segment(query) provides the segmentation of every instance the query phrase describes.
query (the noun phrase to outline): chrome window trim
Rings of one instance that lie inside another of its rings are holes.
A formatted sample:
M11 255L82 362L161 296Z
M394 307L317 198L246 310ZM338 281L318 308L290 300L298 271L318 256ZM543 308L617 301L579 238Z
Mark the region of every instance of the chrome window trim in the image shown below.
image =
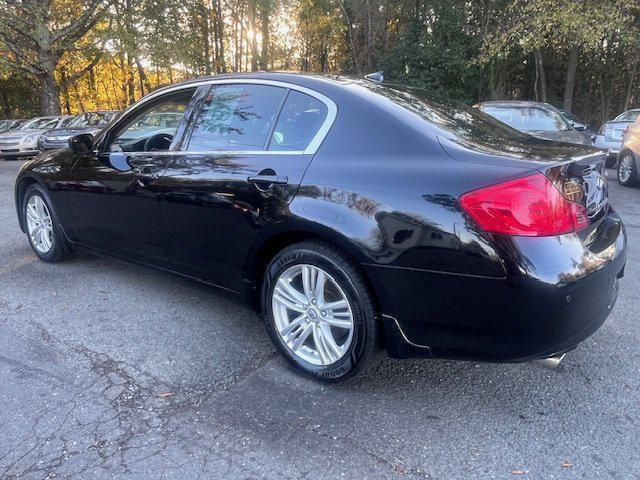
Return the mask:
M129 157L134 156L147 156L151 155L155 156L162 155L221 155L219 156L229 155L308 155L312 154L302 150L288 151L276 151L254 150L208 150L204 151L198 150L187 151L175 150L165 150L161 151L157 151L147 152L143 151L123 152L107 152L110 153L122 153Z
M148 102L162 95L182 90L195 88L205 85L248 84L265 85L295 90L313 97L325 104L328 110L325 120L305 150L289 151L252 150L246 151L224 150L196 151L174 151L170 153L193 154L258 155L262 154L279 155L311 155L315 154L326 137L337 116L337 106L334 101L322 94L306 87L282 81L259 79L226 78L228 79L209 79L165 88L156 92L152 92L124 111L119 118L123 118L135 109L139 108ZM128 152L132 153L150 153L148 152Z

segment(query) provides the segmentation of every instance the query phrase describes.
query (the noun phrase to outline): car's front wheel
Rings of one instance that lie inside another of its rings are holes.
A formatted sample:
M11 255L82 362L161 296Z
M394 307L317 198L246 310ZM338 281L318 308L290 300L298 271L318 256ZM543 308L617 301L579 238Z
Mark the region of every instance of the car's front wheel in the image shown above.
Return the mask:
M55 262L63 259L68 253L70 249L66 243L66 240L57 220L56 214L52 206L44 189L35 183L29 187L25 193L23 200L22 211L28 238L31 246L33 250L40 259L50 262Z
M336 248L323 242L309 241L290 246L275 256L266 269L262 293L262 309L265 323L272 340L283 355L296 370L325 381L343 380L365 369L377 354L379 329L372 297L358 268L345 254Z
M622 154L620 160L618 167L618 179L620 184L624 186L632 186L636 184L637 172L636 167L636 163L634 157L632 153L627 151Z

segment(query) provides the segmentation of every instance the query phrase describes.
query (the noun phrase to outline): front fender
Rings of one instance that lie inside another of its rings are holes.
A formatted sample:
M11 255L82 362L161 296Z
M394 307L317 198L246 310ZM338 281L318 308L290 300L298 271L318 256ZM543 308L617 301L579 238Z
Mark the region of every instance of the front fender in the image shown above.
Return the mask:
M48 193L58 216L63 224L68 217L68 207L66 199L66 173L75 165L75 157L67 150L57 150L42 153L22 166L15 181L14 192L15 205L20 227L24 233L25 229L24 220L21 210L21 200L28 186L34 183L41 185Z

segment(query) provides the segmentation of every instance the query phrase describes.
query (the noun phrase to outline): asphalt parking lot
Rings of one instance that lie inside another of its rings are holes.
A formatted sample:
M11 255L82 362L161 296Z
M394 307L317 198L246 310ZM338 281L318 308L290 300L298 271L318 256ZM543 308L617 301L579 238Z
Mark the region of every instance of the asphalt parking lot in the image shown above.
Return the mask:
M365 376L337 386L324 386L292 374L276 353L256 316L225 294L175 276L123 262L82 254L65 263L47 264L36 259L16 221L12 185L21 163L0 161L0 478L49 478L208 479L331 479L335 478L518 479L640 479L640 332L638 316L640 303L640 229L640 189L624 189L612 180L612 202L626 223L629 239L629 257L618 303L603 328L567 356L560 371L551 371L538 364L501 365L429 360L396 361L387 359Z

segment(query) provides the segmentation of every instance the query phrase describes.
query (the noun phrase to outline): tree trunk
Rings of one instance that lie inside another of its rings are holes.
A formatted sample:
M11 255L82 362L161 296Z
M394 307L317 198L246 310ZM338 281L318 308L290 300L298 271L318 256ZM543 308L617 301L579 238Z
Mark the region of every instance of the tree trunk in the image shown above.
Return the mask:
M97 91L95 74L95 70L93 66L89 69L89 81L90 89L92 97L96 102L96 107L97 105L98 95ZM67 93L68 96L68 88L64 88Z
M11 109L8 96L6 91L4 90L0 90L0 94L2 98L2 100L3 116L6 118L11 118Z
M71 114L71 105L70 101L69 88L67 82L66 68L60 68L61 81L62 89L62 94L65 114ZM95 94L94 97L95 99Z
M623 111L625 111L629 109L633 92L633 88L637 71L638 64L640 61L640 54L637 54L634 59L631 68L629 75L629 79L627 85L627 89L626 93L624 106Z
M209 10L205 0L201 0L199 4L201 19L201 33L204 49L203 55L204 71L205 75L211 75L212 71L211 64L211 55L210 32L210 25Z
M256 4L257 0L251 0L249 7L250 27L252 35L251 42L251 71L258 71L258 56L256 24Z
M358 75L362 75L362 68L358 59L358 56L356 48L356 41L354 37L355 33L354 32L353 25L347 12L343 6L343 11L346 18L347 28L346 32L347 34L347 40L350 46L352 59Z
M260 66L261 70L269 70L269 44L270 22L270 0L261 0L260 7L261 26L262 40L260 60Z
M126 54L127 68L127 81L128 103L129 105L133 105L136 101L135 90L135 83L134 74L133 63L131 55L128 53Z
M58 86L53 72L42 72L38 77L41 89L41 111L42 115L60 115L61 111L59 86Z
M563 105L563 109L568 112L572 112L572 105L578 61L579 51L578 47L575 46L570 49L567 67L564 90Z
M542 53L539 47L534 50L537 71L538 75L538 80L540 89L539 92L539 101L543 102L547 102L547 93L546 76L543 61Z
M140 83L141 92L141 96L145 96L145 88L148 94L151 90L151 85L148 77L138 57L135 58L135 63L137 67Z
M218 71L221 73L226 73L227 71L226 63L225 59L224 36L224 22L222 8L220 0L215 0L215 21L214 26L216 33L216 37L218 42L217 47L217 53Z
M488 84L490 100L502 100L506 98L507 94L507 75L506 68L501 60L497 60L494 64L490 66Z

